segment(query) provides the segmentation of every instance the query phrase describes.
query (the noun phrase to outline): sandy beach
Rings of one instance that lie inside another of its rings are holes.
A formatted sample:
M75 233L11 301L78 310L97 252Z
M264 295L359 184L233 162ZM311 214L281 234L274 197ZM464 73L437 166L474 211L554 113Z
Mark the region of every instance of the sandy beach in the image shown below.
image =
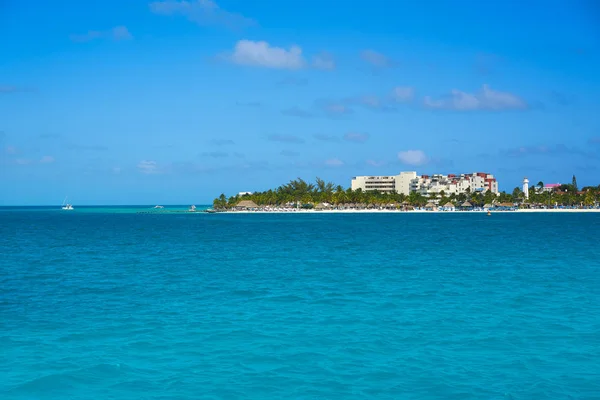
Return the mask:
M297 210L271 210L267 211L263 210L253 211L249 210L233 211L226 211L226 213L241 214L254 214L259 213L263 214L282 213L294 214L295 213L336 213L344 214L347 213L352 214L356 213L360 214L367 213L424 213L451 213L474 214L487 213L487 210L481 210L461 211L457 210L453 211L429 210L408 210L410 211L384 209L380 210L376 209L368 209L358 210L354 209L346 210L313 210L299 209ZM491 210L491 214L504 213L599 213L600 209L519 209L515 210Z

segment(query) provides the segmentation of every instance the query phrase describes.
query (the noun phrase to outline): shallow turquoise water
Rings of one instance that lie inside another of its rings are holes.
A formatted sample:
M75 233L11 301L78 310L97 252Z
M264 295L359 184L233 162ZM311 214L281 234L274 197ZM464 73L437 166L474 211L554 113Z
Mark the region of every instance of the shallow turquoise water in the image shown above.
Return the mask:
M596 214L395 214L140 214L107 210L102 212L6 211L0 213L0 398L5 399L419 399L596 399L600 398L600 217Z

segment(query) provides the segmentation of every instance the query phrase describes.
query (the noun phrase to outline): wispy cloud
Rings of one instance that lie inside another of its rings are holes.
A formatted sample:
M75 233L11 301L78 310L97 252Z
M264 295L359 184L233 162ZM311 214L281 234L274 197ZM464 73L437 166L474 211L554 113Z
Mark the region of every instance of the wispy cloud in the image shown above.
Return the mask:
M223 152L216 151L212 152L205 152L201 154L202 157L221 158L225 158L229 156L230 155L226 152Z
M368 49L361 52L360 55L361 59L372 66L378 68L385 68L390 67L394 64L391 59L385 55L379 52L372 50Z
M138 163L137 167L140 172L144 174L156 174L160 172L157 162L152 160L143 160Z
M325 161L325 165L331 167L339 167L344 165L344 162L341 160L337 158L333 158Z
M563 144L558 144L554 145L524 146L502 150L499 153L504 156L519 158L519 157L540 156L548 156L546 157L572 155L582 157L596 159L600 158L600 154L595 152L586 151L575 147L570 147Z
M52 133L44 133L37 136L41 139L58 139L62 136L60 134Z
M312 64L313 68L324 70L331 70L335 69L336 65L333 55L327 52L322 52L314 56L313 55Z
M299 153L295 151L289 150L283 150L279 153L283 156L288 157L295 157L299 156Z
M33 161L29 159L19 158L15 160L15 163L19 165L28 165L32 163Z
M223 26L230 29L237 29L244 28L256 25L256 21L237 13L228 11L220 7L213 0L192 0L188 1L167 0L163 1L154 1L149 4L151 12L161 15L170 16L181 16L186 18L190 21L203 26Z
M340 138L336 136L332 135L322 134L323 133L318 133L312 136L317 140L327 142L340 142Z
M571 105L575 102L575 98L572 96L561 92L555 91L551 91L548 96L550 101L558 105L563 106L567 106Z
M304 139L301 138L297 136L291 135L278 134L268 135L268 140L277 142L292 143L301 144L305 142Z
M498 55L492 54L480 53L475 56L474 68L477 73L481 75L488 75L494 72L496 68L500 63L501 59Z
M284 115L302 118L311 118L314 116L313 113L307 110L302 109L298 107L290 107L292 108L285 109L280 112Z
M284 78L277 82L277 84L282 85L289 85L304 86L308 84L308 80L304 78L299 78L290 76Z
M43 156L39 161L39 163L43 164L47 164L52 163L55 161L54 157L50 156Z
M100 152L104 151L108 151L110 149L106 146L102 145L86 145L76 144L70 143L72 144L67 144L67 148L71 150L84 151L96 151Z
M416 166L424 165L428 163L430 159L426 155L423 150L405 150L407 151L402 151L398 153L398 159L402 164Z
M35 88L26 87L10 85L0 85L0 94L8 94L26 92L31 92L35 91Z
M210 142L211 145L217 146L221 146L234 145L235 143L233 140L229 139L212 139Z
M354 113L354 110L344 104L340 102L327 102L322 105L323 109L327 116L334 117L338 117L347 116Z
M392 92L392 99L397 102L409 102L413 100L415 92L413 87L404 87L400 86L395 88L394 88Z
M244 107L252 107L257 108L262 106L262 104L260 102L256 101L251 101L245 102L237 101L236 104L237 106Z
M374 167L380 167L386 165L386 163L387 162L383 161L368 160L367 159L366 164Z
M117 26L105 31L89 31L83 34L74 34L69 37L74 42L87 42L98 39L108 39L118 41L129 40L134 38L129 31L125 26Z
M366 142L369 138L369 135L365 133L351 132L344 134L344 140L350 142L358 143L362 143Z
M476 93L468 93L460 91L456 89L452 90L450 94L439 99L433 99L428 96L424 97L423 107L434 109L442 109L462 111L488 110L492 111L507 110L522 110L528 108L528 104L522 99L516 95L506 92L501 92L493 90L487 85L483 85L482 90Z
M302 49L298 46L293 45L288 49L280 47L275 47L264 41L239 40L236 44L232 53L222 56L228 61L235 64L247 66L261 67L275 69L289 69L293 70L303 68L305 63L302 53Z

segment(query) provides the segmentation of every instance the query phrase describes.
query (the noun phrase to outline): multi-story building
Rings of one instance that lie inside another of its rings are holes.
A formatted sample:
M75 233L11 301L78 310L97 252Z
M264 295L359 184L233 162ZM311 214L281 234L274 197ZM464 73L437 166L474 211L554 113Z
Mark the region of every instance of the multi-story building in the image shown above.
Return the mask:
M446 195L470 192L485 192L489 190L493 193L498 193L498 183L495 177L491 174L478 172L469 174L450 174L446 175L438 174L417 176L417 172L402 172L398 175L392 176L357 176L352 179L352 190L362 189L364 191L398 192L407 195L412 192L418 192L425 196L432 194L438 194L443 191Z
M407 195L410 193L410 187L412 180L417 177L417 172L402 172L398 175L392 176L358 176L353 178L351 184L352 191L360 189L363 191L377 191L387 193L395 192Z

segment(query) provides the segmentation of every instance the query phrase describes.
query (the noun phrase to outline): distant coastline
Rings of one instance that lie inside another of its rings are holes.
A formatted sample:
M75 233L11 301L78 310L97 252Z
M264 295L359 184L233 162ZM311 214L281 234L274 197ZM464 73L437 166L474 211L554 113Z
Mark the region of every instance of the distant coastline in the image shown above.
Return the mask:
M489 213L493 214L520 213L600 213L600 208L580 209L525 209L503 210L455 210L451 211L433 210L421 210L417 209L413 210L383 209L330 209L326 210L304 209L259 210L231 210L217 211L217 213L236 214L279 214L283 213L288 214L422 214L426 213L445 214L484 214Z

